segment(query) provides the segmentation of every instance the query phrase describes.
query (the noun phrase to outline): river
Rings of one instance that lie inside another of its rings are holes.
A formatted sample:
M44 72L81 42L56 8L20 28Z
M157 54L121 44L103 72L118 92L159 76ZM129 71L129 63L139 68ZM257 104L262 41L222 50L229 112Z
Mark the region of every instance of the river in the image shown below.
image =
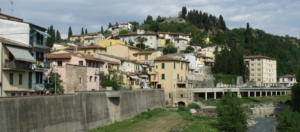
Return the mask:
M255 118L255 122L256 120L257 122L258 123L253 126L249 127L247 132L275 132L274 129L274 127L276 123L276 119L272 117L258 117L260 118Z

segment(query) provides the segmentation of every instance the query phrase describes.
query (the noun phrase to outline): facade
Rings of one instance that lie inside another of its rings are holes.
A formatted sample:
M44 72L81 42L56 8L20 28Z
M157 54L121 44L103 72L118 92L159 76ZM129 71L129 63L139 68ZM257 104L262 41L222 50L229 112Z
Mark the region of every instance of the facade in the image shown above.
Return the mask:
M33 89L40 91L44 90L44 72L48 70L47 65L45 57L44 58L45 54L49 52L49 47L46 46L46 39L49 35L46 33L46 29L42 27L32 24L33 23L24 22L24 20L6 15L2 14L0 14L0 37L6 38L15 41L26 44L32 47L32 52L35 59L35 63L33 65L33 71L31 77L32 82L29 86Z
M84 45L93 45L103 40L105 40L105 36L103 34L99 33L87 33L89 34L79 35L73 35L70 37L70 41L73 42L79 42Z
M95 44L97 45L105 48L110 46L117 45L125 45L125 43L121 40L107 39L109 40L104 40L97 43Z
M153 61L155 61L155 66L153 70L155 71L155 74L153 74L150 81L152 85L152 87L164 89L165 93L165 98L169 105L177 105L180 98L184 98L184 96L178 95L178 92L189 87L188 85L189 85L187 80L188 70L188 64L189 62L185 60L181 57L170 55L166 55L157 58Z
M134 54L135 53L137 53L141 51L142 50L138 48L133 46L128 46L117 44L110 46L106 48L106 54L109 55L110 55L126 59L130 60L134 60L135 59Z
M276 86L277 80L277 64L275 59L265 56L245 56L244 59L244 61L249 72L248 79L249 77L248 81L252 82L257 86Z
M173 44L180 50L185 50L189 45L190 39L191 41L190 35L180 33L164 32L148 32L140 29L136 31L138 32L133 32L126 34L119 35L119 38L127 44L129 45L129 44L133 43L133 45L137 45L139 43L137 40L138 37L146 38L146 41L143 43L150 48L155 49L166 46L166 44Z
M285 87L291 87L296 83L297 83L295 75L283 75L285 76L281 76L279 79L279 82L278 82L280 86Z
M147 64L149 64L153 63L154 60L158 57L162 56L164 54L160 51L139 51L141 52L134 53L133 56L134 56L136 61Z
M133 25L129 23L123 23L119 24L116 24L109 28L108 30L111 31L112 34L114 35L118 35L120 31L124 30L131 31L132 31Z
M81 46L77 47L76 52L87 55L102 54L106 53L106 48L96 45L88 45L86 46Z
M131 33L119 35L119 38L123 41L129 45L131 43L133 43L133 45L137 45L139 42L137 40L138 37L143 38L144 38L147 40L144 42L145 46L146 46L150 48L155 49L158 47L160 47L158 43L159 43L158 37L156 33L150 32L133 32Z
M0 37L0 48L1 52L0 57L1 58L0 65L1 68L0 73L0 96L22 96L31 95L35 93L36 91L32 87L32 74L33 72L32 67L35 62L35 60L31 53L32 47L26 44L25 44L10 40Z
M49 69L48 73L53 72L58 73L60 76L61 81L62 79L62 85L66 94L71 94L75 92L76 91L89 91L100 90L100 70L104 65L104 61L100 59L89 56L85 56L77 53L50 53L52 54L47 54L46 56L50 63L51 67L51 69Z

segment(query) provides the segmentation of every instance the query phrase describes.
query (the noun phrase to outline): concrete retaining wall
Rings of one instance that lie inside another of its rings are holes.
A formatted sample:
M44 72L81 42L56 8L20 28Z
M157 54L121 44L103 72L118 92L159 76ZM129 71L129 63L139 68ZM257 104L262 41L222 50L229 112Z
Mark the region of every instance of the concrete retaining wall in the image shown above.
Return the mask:
M108 92L85 92L77 93L74 95L52 96L21 97L17 98L0 98L0 132L81 132L109 124L113 122L130 118L140 113L149 109L165 107L164 94L162 90L140 90L136 91Z

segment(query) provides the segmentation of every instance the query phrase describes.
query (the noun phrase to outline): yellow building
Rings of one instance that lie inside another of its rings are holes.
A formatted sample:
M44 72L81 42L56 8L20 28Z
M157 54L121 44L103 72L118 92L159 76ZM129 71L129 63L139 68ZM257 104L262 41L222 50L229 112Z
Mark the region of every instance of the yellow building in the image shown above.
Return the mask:
M164 89L165 93L165 98L169 105L177 105L179 97L182 96L177 94L177 91L182 89L186 89L188 85L187 77L188 73L188 66L189 62L180 57L176 56L169 55L165 55L157 58L153 61L155 61L155 65L152 73L155 73L151 76L151 80L152 84L154 84L153 88L160 88Z
M145 63L150 63L148 62L152 61L158 57L162 56L164 54L160 51L139 51L141 52L134 53L133 56L134 56L136 61L142 62Z
M111 46L118 44L121 45L125 45L125 44L122 40L118 40L108 39L109 40L104 40L97 43L95 44L97 45L105 48Z
M33 72L31 68L32 64L36 61L32 55L30 50L32 47L25 44L20 43L6 39L0 37L0 46L1 52L0 56L1 60L0 62L1 70L0 74L1 76L0 96L19 96L32 95L35 91L34 89L30 89L32 86L32 72Z
M86 46L82 46L77 48L77 52L83 54L87 55L102 54L106 53L106 48L96 45L90 45Z
M116 45L108 46L106 49L106 54L109 55L110 55L126 59L131 60L135 60L134 53L140 52L142 50L138 48L133 46L129 46L118 44L114 44Z

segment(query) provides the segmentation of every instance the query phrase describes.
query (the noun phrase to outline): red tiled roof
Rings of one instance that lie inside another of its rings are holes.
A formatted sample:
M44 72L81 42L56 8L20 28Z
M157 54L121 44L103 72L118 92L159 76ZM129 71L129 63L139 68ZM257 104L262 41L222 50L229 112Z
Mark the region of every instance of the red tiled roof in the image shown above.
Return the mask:
M176 57L167 55L162 56L158 57L153 61L177 61L188 62L188 61L183 59L183 58Z
M133 53L133 55L144 54L151 54L156 51L140 51L142 52Z

